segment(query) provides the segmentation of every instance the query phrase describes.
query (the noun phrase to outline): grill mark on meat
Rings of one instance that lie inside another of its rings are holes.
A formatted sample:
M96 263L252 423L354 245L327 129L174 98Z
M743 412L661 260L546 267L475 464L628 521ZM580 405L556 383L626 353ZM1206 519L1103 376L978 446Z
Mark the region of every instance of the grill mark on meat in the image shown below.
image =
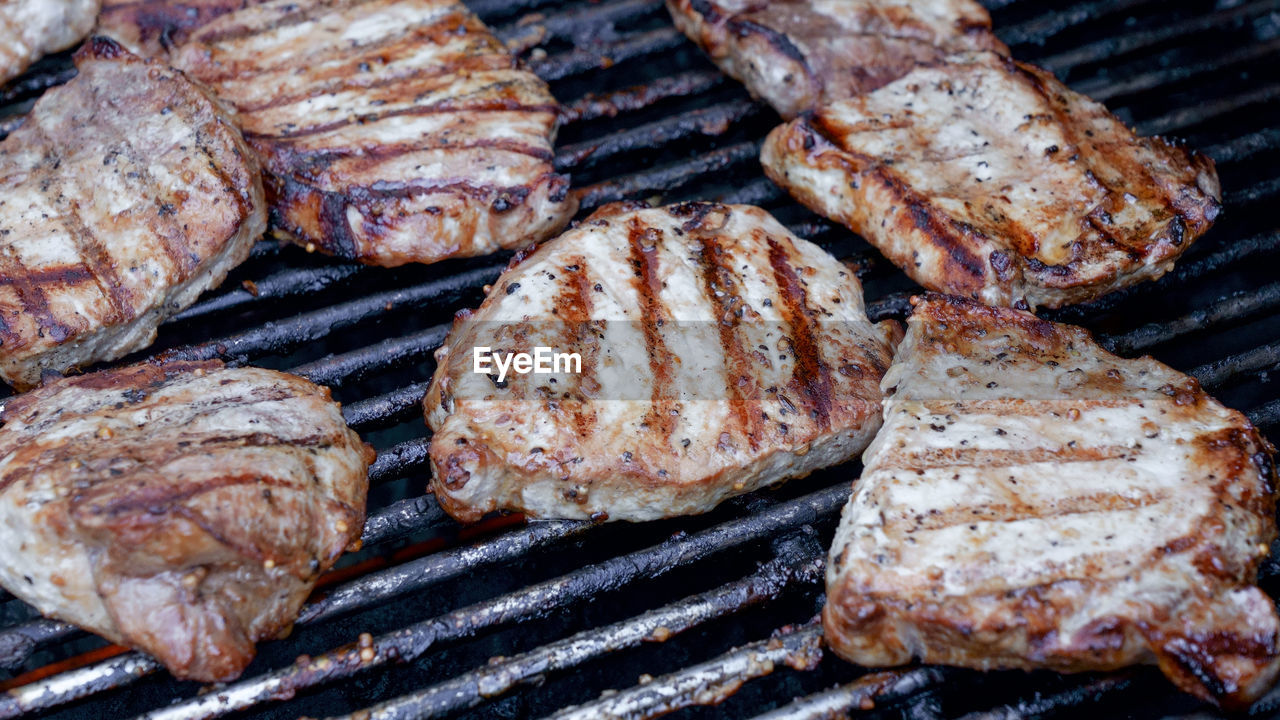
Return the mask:
M39 285L54 283L72 286L95 279L95 276L90 268L83 263L72 265L66 265L46 266L28 273L27 278L32 282ZM0 276L0 286L13 285L19 283L21 279L7 275Z
M12 285L17 295L23 312L30 314L36 321L39 335L48 331L55 341L61 342L70 337L72 329L55 318L49 306L47 297L42 287L34 282L31 272L21 258L12 254L7 247L4 252L0 252L0 274L12 278ZM19 334L11 332L6 324L4 346L10 350L27 346L26 338Z
M781 314L789 329L789 337L795 362L791 384L806 400L806 407L813 413L824 432L830 429L831 393L830 371L813 339L815 330L813 312L807 302L807 294L790 261L795 249L790 254L772 235L765 237L769 248L769 259L782 303Z
M751 451L758 451L760 442L760 420L761 406L757 384L754 380L753 363L744 348L738 332L738 316L734 313L746 310L745 301L735 293L733 272L720 261L724 252L714 234L695 233L700 245L699 255L704 292L711 307L715 309L715 320L726 369L731 414L737 425L747 437Z
M510 70L515 64L507 58L491 55L466 55L438 64L416 69L408 73L379 78L371 82L361 82L360 76L352 74L353 67L357 69L365 62L353 60L323 74L317 73L321 78L329 76L334 77L334 83L320 88L310 87L302 92L291 94L282 94L262 103L241 105L241 114L250 114L285 106L313 98L318 94L335 94L357 90L367 90L385 88L428 77L466 71L472 72ZM231 73L221 77L210 73L209 78L213 82L234 77ZM381 53L379 57L380 64L388 64L386 53Z
M961 413L972 416L990 415L1016 422L1018 417L1042 417L1046 415L1061 417L1073 409L1083 414L1094 409L1120 409L1145 407L1142 402L1127 398L1096 398L1078 399L1072 398L1046 399L998 398L1000 399L955 401L943 400L916 401L930 413L941 416L953 413Z
M335 255L346 258L356 258L360 256L359 245L347 217L347 198L339 193L327 193L322 197L319 217L323 236L328 242L328 246Z
M1100 493L1084 496L1056 498L1051 505L1022 502L1015 494L1009 493L1010 503L971 503L961 507L934 509L922 515L912 524L911 533L940 531L951 527L967 525L979 522L1004 523L1052 519L1081 514L1122 512L1139 510L1170 500L1166 495L1155 495L1143 492L1136 495L1124 495L1116 493Z
M47 179L36 186L52 208L63 211L59 219L75 244L80 261L79 266L67 266L41 269L30 281L43 284L50 281L71 284L68 279L79 274L74 271L80 269L94 280L102 296L112 308L112 312L103 321L107 323L125 322L130 316L130 294L123 287L110 254L95 233L88 227L79 211L78 203L66 196L65 180L56 170L62 163L61 157L51 157L51 163L42 168ZM57 143L48 135L43 124L36 123L31 126L45 147L57 147Z
M460 150L488 149L522 155L550 163L554 158L554 153L548 149L534 147L512 139L498 138L475 138L457 142L449 142L447 133L432 133L399 143L379 143L366 147L356 145L310 149L293 147L287 142L278 144L277 151L282 162L297 167L304 167L310 172L320 172L338 159L356 158L360 161L354 165L353 172L363 173L371 166L380 164L388 158L397 158L412 152L439 150L455 151Z
M872 175L863 182L877 181L904 206L912 224L915 228L929 237L932 243L945 249L948 257L948 268L952 276L958 272L971 278L965 285L976 289L982 287L986 274L983 260L971 250L964 241L964 234L959 228L949 227L931 212L928 199L912 188L895 172L888 168L880 159L848 148L838 140L842 135L839 129L832 126L826 117L818 115L812 121L816 130L829 142L854 159L861 169L860 175Z
M125 322L131 316L132 294L124 288L111 254L98 236L85 222L79 210L78 202L66 196L64 185L65 179L51 174L50 182L39 187L55 208L62 204L64 226L75 242L82 267L91 275L103 297L107 300L113 311L103 320L107 323ZM39 128L44 141L54 146L53 141ZM56 196L53 191L55 182L58 189Z
M256 26L237 25L218 32L208 32L199 37L200 41L211 44L253 37L283 28L302 24L314 20L331 7L340 4L335 0L324 0L312 4L308 7L299 8L296 4L292 12L279 16L272 22ZM358 7L371 4L385 2L385 0L341 0L342 4L351 7Z
M1052 463L1056 464L1094 462L1125 458L1136 454L1135 450L1121 446L1103 446L1097 447L1065 446L1061 448L988 449L972 448L935 448L904 453L886 453L879 466L888 469L916 471L943 468L976 467L994 467L1009 468L1037 463Z
M169 49L185 41L189 32L207 24L216 18L240 8L246 0L219 0L218 5L206 0L194 6L179 5L171 0L144 0L136 2L122 2L118 0L105 0L99 19L99 27L111 29L115 26L138 28L138 39L144 44L155 40L163 49Z
M662 281L658 274L658 254L663 239L661 231L647 226L638 218L631 218L628 229L630 263L633 269L632 282L640 303L640 317L651 375L651 406L644 423L656 425L664 441L668 441L675 428L675 419L681 407L671 396L673 383L670 353L666 347L661 328L669 318L661 301Z
M158 197L155 202L155 212L147 222L147 226L161 241L170 264L171 271L178 282L183 282L192 276L198 267L199 259L187 241L187 232L176 222L177 213L164 212L162 201ZM160 186L148 167L150 159L142 157L132 139L126 139L122 146L121 154L126 157L137 176L135 187L152 188ZM196 149L209 158L208 167L221 180L225 179L225 186L233 197L240 198L240 210L244 213L248 200L243 198L210 155L197 144ZM128 174L122 174L123 181L128 182Z
M763 37L769 44L783 55L797 62L804 68L805 72L812 73L813 71L803 53L791 40L786 34L751 20L739 17L733 17L725 25L726 30L741 37L753 34Z
M1128 182L1129 190L1119 191L1104 182L1093 171L1087 171L1087 177L1098 185L1105 194L1105 203L1112 204L1124 193L1139 194L1139 200L1144 204L1160 204L1173 218L1173 227L1187 225L1189 213L1177 203L1174 194L1167 192L1148 167L1141 162L1128 163L1116 168L1121 176L1127 178L1141 178L1140 182ZM1054 115L1055 121L1073 147L1079 147L1090 140L1081 138L1075 120L1070 115L1063 101L1048 88L1040 74L1032 71L1027 66L1007 58L1005 65L1030 82L1031 87L1044 99ZM1139 262L1147 250L1147 238L1139 234L1130 234L1133 245L1123 243L1125 237L1114 235L1102 228L1091 212L1088 218L1090 224L1118 247L1128 253L1131 259ZM1107 155L1108 161L1115 163L1125 156L1115 153ZM1181 245L1181 232L1177 232L1179 236L1172 244Z
M330 122L287 131L266 133L247 131L243 134L247 139L254 140L268 139L275 140L300 137L317 134L356 124L366 125L395 117L462 112L497 112L504 111L557 114L558 108L553 104L536 104L530 105L507 99L501 99L469 104L465 101L445 100L435 104L409 107L366 115L353 116Z
M595 336L596 330L591 321L592 303L591 297L592 286L587 274L588 262L585 256L578 255L572 258L570 265L578 265L579 271L563 270L568 281L562 285L554 307L564 310L561 318L565 325L563 336L564 346L581 351L581 372L576 375L577 397L572 399L572 425L579 437L586 437L594 428L597 417L592 405L588 405L599 385L595 375L599 344Z
M353 83L348 87L378 87L419 76L423 70L393 78L383 78L373 83L359 85L362 65L386 66L411 57L424 50L430 51L450 40L462 40L467 44L441 67L446 72L456 63L461 70L473 62L491 63L496 59L503 60L494 69L512 68L516 65L510 57L495 58L493 54L478 55L478 51L492 51L500 48L495 41L488 42L475 34L484 31L484 25L473 18L471 22L461 22L465 14L455 10L437 18L403 27L403 32L384 35L358 46L338 44L309 48L313 51L304 58L311 67L335 58L343 59L337 67L311 75L315 78L329 78L344 84ZM256 64L260 57L250 56L249 62L239 62L235 59L214 66L204 76L211 85L235 79L244 73L269 73L277 71L279 66ZM286 104L286 99L308 97L296 94L281 96L264 106L245 106L249 111ZM214 47L221 41L197 36L195 40ZM241 54L233 50L229 52L234 58ZM455 21L447 27L441 27L449 20Z

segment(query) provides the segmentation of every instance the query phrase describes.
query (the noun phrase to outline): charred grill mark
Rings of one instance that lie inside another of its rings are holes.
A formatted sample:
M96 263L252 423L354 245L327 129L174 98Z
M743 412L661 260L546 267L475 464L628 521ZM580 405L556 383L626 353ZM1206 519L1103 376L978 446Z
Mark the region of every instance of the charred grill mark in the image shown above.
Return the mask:
M812 117L808 124L823 138L854 160L851 166L865 168L861 174L872 176L863 180L863 184L874 181L881 183L887 192L897 198L911 224L902 230L914 229L924 235L932 245L943 250L946 256L942 276L948 278L948 287L953 291L972 294L984 287L987 275L983 259L973 251L966 239L970 237L964 229L951 226L936 216L927 198L918 192L879 159L848 148L847 143L841 142L842 131L819 114ZM871 228L852 228L856 231L867 236L875 236Z
M250 199L249 188L253 183L250 177L241 177L238 182L227 173L223 166L211 152L209 147L204 142L196 142L196 149L207 161L205 166L222 187L230 199L237 205L239 218L246 218L252 214L253 210L252 203Z
M646 417L646 423L657 426L664 441L668 441L674 431L676 414L680 405L671 397L673 381L670 354L666 347L661 328L669 318L661 299L662 281L658 274L658 254L662 236L661 231L645 225L639 217L633 217L629 222L630 262L633 268L633 282L640 304L640 317L652 379L651 392L651 408Z
M566 280L554 306L563 310L562 320L565 324L564 341L566 347L580 352L582 360L581 371L576 378L578 397L574 399L572 423L580 438L586 438L595 426L596 414L590 401L598 385L595 375L599 344L595 336L597 332L591 321L592 303L592 286L586 271L588 264L584 256L575 256L569 263L578 269L561 268Z
M1121 446L1077 447L1065 446L1057 449L1045 448L1011 449L935 448L900 454L888 453L878 466L885 469L909 471L964 467L987 468L1009 468L1038 463L1053 463L1058 464L1096 462L1124 459L1135 455L1139 451Z
M69 237L76 246L82 268L92 276L102 296L111 307L111 314L101 319L106 324L117 324L131 320L134 314L131 301L131 293L124 288L115 267L114 259L101 240L85 222L79 211L78 201L65 195L65 178L51 171L49 182L39 184L39 189L49 201L51 206L62 210L60 217ZM51 147L56 146L40 125L33 127L41 135L41 143Z
M36 270L29 271L26 275L26 279L37 285L55 284L67 286L72 286L96 279L93 273L85 264L70 265L46 266ZM0 276L0 286L13 285L20 283L22 278L6 275Z
M136 27L139 32L139 40L144 44L155 42L165 49L173 48L186 40L190 31L203 26L223 15L240 8L245 0L227 0L207 1L194 5L173 3L169 0L155 0L139 2L121 2L109 0L102 5L99 27L109 29L116 27Z
M555 118L558 108L554 103L538 104L531 105L508 99L497 99L469 103L465 101L444 100L435 104L409 107L377 113L372 117L365 115L357 115L317 125L276 133L244 132L245 139L255 139L264 140L294 138L317 134L356 124L366 125L389 118L395 117L444 113L481 112L497 112L506 111L513 112L546 113Z
M1168 498L1147 493L1128 494L1102 493L1094 495L1056 498L1051 504L1041 503L1025 503L1013 497L1010 502L976 503L967 503L960 507L949 507L922 513L921 518L911 520L909 524L913 532L941 530L955 526L969 525L977 522L1004 523L1050 519L1090 513L1121 512L1139 510L1164 502Z
M790 262L791 254L772 236L767 236L769 258L782 306L779 310L788 327L795 361L791 385L807 399L807 407L813 414L823 432L830 429L830 415L832 398L830 370L814 340L814 334L817 330L813 311L808 304L806 291Z
M700 260L704 290L708 301L715 310L717 330L725 361L731 412L735 422L747 436L752 452L759 449L761 412L758 388L755 384L752 362L737 333L741 313L746 310L745 303L740 296L733 294L735 282L732 271L721 262L724 252L713 234L696 233L700 244Z
M5 248L0 254L0 276L7 278L17 296L23 312L32 316L35 321L38 336L42 338L46 332L55 342L60 343L72 336L74 330L55 317L49 305L47 296L41 284L36 282L36 277L19 256L13 253L12 248ZM12 332L6 323L4 331L3 353L8 353L31 345L38 342L37 338L26 337L23 333Z
M193 249L187 241L187 231L181 226L173 213L164 211L164 201L156 196L153 213L146 225L163 244L173 278L178 282L182 282L193 276L200 263L200 258L193 253ZM136 178L133 184L141 198L157 195L165 189L156 180L148 168L152 159L143 157L132 139L125 139L120 154L126 158ZM210 156L208 165L216 174L218 165ZM243 199L241 207L242 215L246 214L247 199ZM129 180L129 174L122 174L122 179ZM204 152L203 148L197 143L197 151Z
M1086 171L1087 175L1104 193L1109 207L1118 203L1120 198L1126 194L1138 195L1141 201L1160 205L1168 215L1169 244L1176 248L1182 245L1184 230L1189 226L1197 228L1192 235L1197 236L1207 228L1206 207L1196 200L1207 200L1209 211L1216 214L1217 202L1198 193L1184 202L1179 198L1181 194L1168 192L1151 168L1140 162L1125 162L1117 168L1119 177L1127 179L1123 188L1116 188L1103 181L1091 169ZM1072 116L1057 93L1047 85L1041 71L1025 64L1010 60L1005 65L1026 80L1052 110L1055 121L1074 147L1088 146L1096 150L1095 141L1080 137L1076 126L1085 120ZM1137 232L1117 235L1103 229L1091 213L1087 222L1127 254L1132 265L1141 264L1155 257L1166 256L1169 252L1159 252L1143 233ZM1162 143L1164 149L1180 157L1185 165L1196 167L1195 158L1186 149ZM1122 125L1118 120L1114 120L1118 130L1140 145L1150 145ZM1110 152L1107 159L1118 163L1127 157L1122 153ZM1214 172L1211 159L1206 171ZM1196 183L1190 182L1186 187L1194 189ZM1096 153L1081 153L1087 157ZM1077 275L1073 268L1069 275Z
M338 193L329 193L324 195L320 203L319 217L322 236L326 241L325 247L339 257L354 259L360 257L360 248L347 217L347 198Z
M379 144L369 147L349 146L312 149L295 147L287 142L275 143L273 150L279 164L313 173L319 172L337 160L351 158L359 158L361 167L368 167L409 153L438 150L464 150L487 149L527 156L545 162L551 162L555 156L551 150L529 145L513 139L493 138L471 138L456 142L450 142L445 134L429 134L401 143Z
M451 59L446 62L417 69L407 73L391 74L372 81L364 81L357 75L353 75L353 70L367 64L353 60L312 80L322 78L326 75L334 75L333 81L326 84L311 83L301 92L290 94L283 93L263 103L237 106L241 113L250 114L296 103L321 94L334 94L356 90L371 90L399 85L419 79L468 71L498 71L511 68L511 60L506 56L489 55L474 55ZM232 75L223 76L201 73L206 83L232 79ZM385 58L379 61L385 64Z
M803 53L786 34L751 20L741 17L733 17L724 24L727 31L741 38L747 37L754 34L764 38L768 44L784 56L800 64L805 71L811 75L812 71Z
M134 313L131 300L131 293L123 287L120 277L116 271L114 259L98 237L85 223L79 212L75 202L67 201L65 219L67 230L78 246L78 251L84 267L91 273L103 297L108 301L112 310L111 315L102 319L105 324L117 324L132 320Z
M194 39L205 44L214 44L258 36L284 28L299 25L317 19L325 14L335 3L314 1L297 3L290 8L290 12L281 15L271 22L256 26L241 25L228 28L219 32L210 32L199 35ZM353 8L376 3L384 3L388 0L344 0L342 8Z

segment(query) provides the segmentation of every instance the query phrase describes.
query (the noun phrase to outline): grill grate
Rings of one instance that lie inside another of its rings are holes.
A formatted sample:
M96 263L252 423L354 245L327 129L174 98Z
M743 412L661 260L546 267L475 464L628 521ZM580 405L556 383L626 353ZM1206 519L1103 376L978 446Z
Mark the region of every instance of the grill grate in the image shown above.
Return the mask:
M330 716L370 709L369 718L481 717L706 715L705 702L724 701L719 711L741 717L820 718L849 708L882 717L1045 717L1089 711L1151 717L1202 710L1146 668L1104 676L972 672L930 667L870 675L836 660L815 658L823 553L857 463L730 502L707 516L631 526L567 522L520 524L506 517L461 530L422 492L428 470L419 404L453 311L475 305L506 263L506 256L387 270L346 265L265 240L224 285L166 324L152 353L247 362L292 370L334 388L349 422L378 447L363 549L327 576L288 640L266 643L242 681L207 690L172 680L147 658L112 647L66 624L45 620L5 593L0 597L0 718L36 713L61 718L139 715L167 718ZM1227 196L1224 216L1166 278L1046 316L1087 326L1121 355L1149 352L1187 372L1273 435L1279 426L1280 286L1275 280L1280 231L1265 204L1280 195L1280 131L1271 126L1280 112L1280 0L990 1L998 30L1018 57L1047 66L1074 87L1104 101L1141 131L1182 136L1217 160ZM778 119L715 69L673 29L659 0L473 0L468 3L546 79L566 106L556 167L572 174L584 211L621 198L722 199L763 205L796 233L819 243L859 271L874 319L903 316L913 285L860 239L799 207L762 176L756 159L761 140ZM45 90L70 77L66 55L46 60L0 93L0 134ZM1263 567L1263 588L1280 593L1280 562ZM1254 709L1263 715L1280 709L1278 693Z

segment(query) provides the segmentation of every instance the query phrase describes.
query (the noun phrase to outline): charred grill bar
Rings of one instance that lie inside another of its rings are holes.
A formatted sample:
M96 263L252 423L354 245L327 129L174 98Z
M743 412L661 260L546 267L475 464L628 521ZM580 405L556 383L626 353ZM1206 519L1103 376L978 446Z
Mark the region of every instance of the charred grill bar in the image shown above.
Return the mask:
M340 264L264 241L222 287L168 323L153 350L190 358L218 357L292 370L333 387L349 421L380 448L363 550L332 574L288 639L264 644L261 657L238 683L208 691L170 679L145 657L111 648L71 626L41 618L5 593L0 601L0 718L32 714L71 718L152 714L163 718L331 716L370 709L372 717L592 716L607 711L637 717L675 710L697 716L697 704L720 700L731 716L801 719L845 711L909 717L1038 717L1122 709L1147 718L1198 709L1146 668L1105 676L993 673L927 667L872 675L834 659L814 657L823 554L857 463L730 503L706 517L628 527L559 522L524 526L500 520L462 531L425 495L427 437L418 406L453 310L475 305L507 260L502 257L387 270ZM1244 411L1273 438L1280 427L1280 286L1275 282L1280 236L1269 203L1279 197L1280 117L1280 1L1170 3L1157 0L1076 3L993 0L994 24L1019 57L1045 65L1074 87L1104 101L1139 130L1184 137L1218 161L1227 206L1217 226L1163 279L1047 315L1089 327L1121 355L1149 352L1194 376L1227 403ZM861 272L873 318L902 316L913 285L862 241L796 205L761 176L755 155L776 118L721 75L671 27L660 1L476 0L470 4L528 59L566 105L556 167L572 174L585 211L618 198L727 199L762 204L793 230L827 248ZM10 128L40 92L70 76L65 58L54 58L0 92L0 128ZM1280 564L1264 565L1262 587L1280 592ZM1272 715L1280 706L1275 692L1254 709Z

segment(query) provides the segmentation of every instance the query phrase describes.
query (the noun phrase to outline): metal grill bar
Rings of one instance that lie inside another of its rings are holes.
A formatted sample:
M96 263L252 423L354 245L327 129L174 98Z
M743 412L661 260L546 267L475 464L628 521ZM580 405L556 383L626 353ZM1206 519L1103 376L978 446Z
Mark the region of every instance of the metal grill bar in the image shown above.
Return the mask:
M1100 102L1106 102L1114 98L1167 87L1173 84L1208 74L1219 73L1225 69L1269 57L1280 51L1280 39L1256 45L1249 45L1208 61L1188 64L1176 64L1129 76L1122 80L1117 80L1111 74L1073 83L1073 88Z
M759 113L764 107L750 100L739 100L695 110L634 128L611 134L605 137L562 147L556 152L555 165L558 170L565 171L590 163L595 164L624 153L642 149L650 149L695 135L713 136L725 134L737 122Z
M1280 342L1273 342L1237 355L1231 356L1202 365L1190 371L1206 388L1216 387L1241 374L1280 366Z
M1046 14L1027 20L1020 24L996 27L997 34L1008 45L1039 43L1063 31L1080 25L1088 21L1153 4L1160 0L1094 0L1090 2L1080 3L1062 11Z
M1102 344L1114 353L1128 355L1225 322L1237 320L1280 306L1280 283L1273 283L1257 289L1237 293L1214 304L1169 321L1148 323L1129 332L1118 335L1100 337Z
M529 69L548 82L560 80L592 70L607 68L617 63L673 49L687 42L683 34L671 26L639 33L618 42L606 43L580 48L541 60L534 59L528 62Z
M307 378L316 383L338 388L348 383L358 381L374 373L403 366L429 357L434 350L443 344L451 325L446 324L432 327L425 330L396 337L346 353L332 356L293 368L291 372Z
M602 29L615 23L642 17L662 8L661 0L621 0L616 2L574 9L564 12L538 17L531 22L521 21L512 26L500 30L496 33L509 47L544 43L550 39L572 37L588 42L599 34Z
M987 711L966 715L962 720L1019 720L1029 717L1041 717L1070 708L1078 709L1095 702L1103 696L1117 693L1131 686L1135 680L1131 673L1116 673L1088 681L1060 692L1045 694L1037 694L1036 699L1004 706Z
M241 358L289 351L303 344L320 340L337 330L349 328L380 314L443 303L450 297L458 297L496 279L503 266L495 265L473 269L408 288L377 293L275 322L271 322L239 334L166 352L166 357L188 360L202 360L222 357Z
M577 191L582 209L592 209L608 203L623 200L641 193L660 191L665 194L685 186L704 174L723 171L737 164L757 159L762 141L748 141L704 153L694 158L662 167L645 170L591 185Z
M1280 97L1280 82L1206 103L1180 108L1167 114L1140 122L1139 126L1144 134L1155 135L1164 134L1223 116L1253 105L1270 102Z
M242 286L230 288L197 302L172 318L169 322L187 322L214 314L231 312L262 301L319 293L342 282L351 280L369 273L372 269L364 265L341 264L310 268L291 268L255 281L251 289Z
M585 95L577 100L563 104L560 115L562 124L572 124L602 118L612 118L623 112L629 112L647 108L663 100L687 97L702 94L724 83L726 77L718 71L697 70L661 78L645 85L640 85L613 92L598 95L593 93Z
M369 483L375 485L401 477L414 470L425 468L428 462L429 438L419 438L403 442L386 450L381 451L369 471Z
M1041 59L1037 63L1057 73L1064 73L1069 69L1085 64L1110 59L1163 43L1207 32L1217 28L1257 18L1280 9L1280 0L1262 0L1255 2L1245 3L1233 8L1137 32L1105 38L1076 48Z
M421 402L429 386L429 381L412 384L383 395L346 405L343 409L344 418L350 426L361 432L410 419L418 413Z
M790 704L758 716L754 720L827 720L838 717L846 717L854 710L868 711L874 709L880 709L898 699L915 696L929 688L939 685L947 679L947 673L940 667L923 667L911 670L873 673L861 677L851 683L800 699Z
M590 703L568 708L549 716L547 720L595 720L599 718L651 718L690 706L716 704L735 691L743 682L770 674L779 665L787 665L799 669L811 669L821 658L821 627L809 625L800 629L736 648L715 659L661 677Z
M370 720L405 720L437 717L478 705L537 677L574 668L606 654L638 646L643 642L665 642L668 638L693 628L776 598L797 582L809 584L820 581L824 564L822 550L811 537L805 542L785 545L777 557L747 577L604 628L583 631L571 637L476 670L456 678L362 711L360 715Z

